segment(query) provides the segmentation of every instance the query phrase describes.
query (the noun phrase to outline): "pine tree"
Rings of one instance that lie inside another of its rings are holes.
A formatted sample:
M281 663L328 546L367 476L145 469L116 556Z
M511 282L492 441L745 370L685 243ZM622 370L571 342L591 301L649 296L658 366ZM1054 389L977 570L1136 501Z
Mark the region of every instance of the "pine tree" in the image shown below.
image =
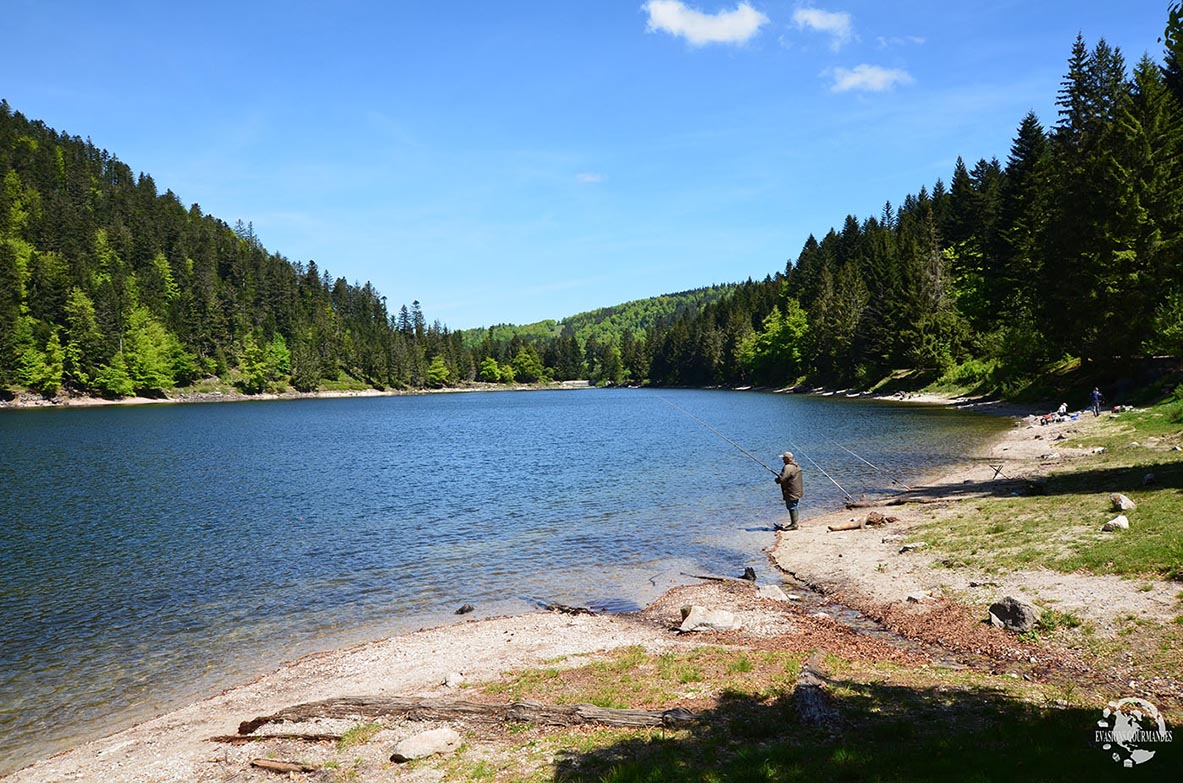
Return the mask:
M1050 175L1049 144L1043 128L1034 112L1028 112L1020 124L1009 154L1001 197L1001 223L1002 259L997 281L998 293L1006 323L1013 324L1020 313L1033 313L1038 286L1033 283L1041 278L1041 258L1035 243L1045 229L1049 194L1047 183Z

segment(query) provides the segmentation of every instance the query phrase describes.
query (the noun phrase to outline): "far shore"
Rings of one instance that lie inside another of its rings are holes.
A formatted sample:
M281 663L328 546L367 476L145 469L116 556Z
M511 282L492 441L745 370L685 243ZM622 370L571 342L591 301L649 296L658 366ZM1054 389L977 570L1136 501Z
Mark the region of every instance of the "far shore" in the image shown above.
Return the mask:
M50 397L26 391L0 396L0 409L89 408L115 406L137 406L167 404L276 401L285 400L366 398L490 392L509 392L555 390L579 390L593 388L661 388L657 387L618 386L594 387L586 379L546 383L516 384L469 382L459 386L413 389L367 389L268 392L249 394L234 390L194 391L186 389L176 389L160 396L138 396L114 398L63 393ZM886 394L819 388L786 387L782 388L745 386L741 387L711 387L729 391L749 391L869 400L896 403L943 405L999 416L1021 417L1035 412L1035 406L999 400L930 393L902 392Z
M429 394L484 392L589 389L588 381L568 381L542 384L505 384L473 382L462 386L405 390L381 390L372 388L353 390L323 390L306 392L292 391L249 394L237 391L191 391L180 389L158 397L139 396L112 398L83 395L61 394L49 398L32 392L17 393L10 399L0 399L0 409L59 408L72 407L136 406L141 405L262 401L410 396Z

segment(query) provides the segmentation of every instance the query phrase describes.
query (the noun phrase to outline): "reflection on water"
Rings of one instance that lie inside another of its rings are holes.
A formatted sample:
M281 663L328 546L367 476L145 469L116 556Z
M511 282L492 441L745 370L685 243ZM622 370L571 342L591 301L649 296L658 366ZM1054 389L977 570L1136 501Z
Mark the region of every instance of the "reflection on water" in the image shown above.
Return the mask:
M481 616L531 610L538 600L627 611L643 605L691 572L741 573L745 566L768 570L761 549L772 541L769 524L784 511L773 476L665 400L698 417L774 467L780 452L795 445L852 493L888 490L891 481L840 447L906 479L948 460L1004 423L945 409L766 394L694 391L590 390L4 412L0 417L0 652L0 774L77 741L243 679L310 650L447 621L461 603L472 602ZM804 515L838 505L842 493L805 461L807 481Z

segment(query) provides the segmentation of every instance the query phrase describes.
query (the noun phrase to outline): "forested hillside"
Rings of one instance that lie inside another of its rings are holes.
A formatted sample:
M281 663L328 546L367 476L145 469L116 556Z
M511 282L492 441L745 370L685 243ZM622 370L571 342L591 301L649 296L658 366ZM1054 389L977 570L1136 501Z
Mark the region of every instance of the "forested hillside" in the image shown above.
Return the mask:
M417 303L391 318L384 298L369 285L352 285L321 270L315 262L294 263L264 248L249 225L230 226L193 205L187 209L171 191L160 193L151 176L140 174L88 141L56 132L0 104L0 389L27 388L51 395L60 388L117 396L159 392L212 375L225 377L249 393L271 388L311 389L341 381L374 386L417 386L472 374L472 359L463 355L458 340L438 324L428 325Z
M1130 69L1122 53L1102 40L1090 47L1078 36L1057 96L1058 118L1049 129L1032 113L1021 119L1006 162L981 159L969 167L959 158L947 185L940 180L867 218L848 216L842 226L808 241L784 273L745 292L746 303L731 299L704 310L701 317L669 326L662 349L663 373L651 369L653 379L673 383L711 382L781 384L803 377L820 383L866 385L902 368L1005 392L1015 390L1049 364L1073 358L1092 363L1120 362L1147 355L1183 353L1183 109L1183 70L1180 66L1180 11L1175 6L1167 30L1164 66L1144 55Z

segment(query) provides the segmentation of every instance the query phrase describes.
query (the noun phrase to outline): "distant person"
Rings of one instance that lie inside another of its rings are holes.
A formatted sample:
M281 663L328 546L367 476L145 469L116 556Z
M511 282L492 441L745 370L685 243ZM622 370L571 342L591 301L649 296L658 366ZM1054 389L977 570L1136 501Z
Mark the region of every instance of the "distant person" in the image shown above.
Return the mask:
M1098 387L1095 386L1091 394L1091 408L1095 417L1099 416L1100 409L1103 397Z
M1057 415L1061 417L1067 416L1068 407L1066 403L1061 403L1057 411Z
M802 471L791 452L786 452L781 455L785 466L775 480L781 488L783 498L790 515L790 522L787 526L780 523L776 524L777 530L798 530L798 511L799 503L803 495L803 482Z

